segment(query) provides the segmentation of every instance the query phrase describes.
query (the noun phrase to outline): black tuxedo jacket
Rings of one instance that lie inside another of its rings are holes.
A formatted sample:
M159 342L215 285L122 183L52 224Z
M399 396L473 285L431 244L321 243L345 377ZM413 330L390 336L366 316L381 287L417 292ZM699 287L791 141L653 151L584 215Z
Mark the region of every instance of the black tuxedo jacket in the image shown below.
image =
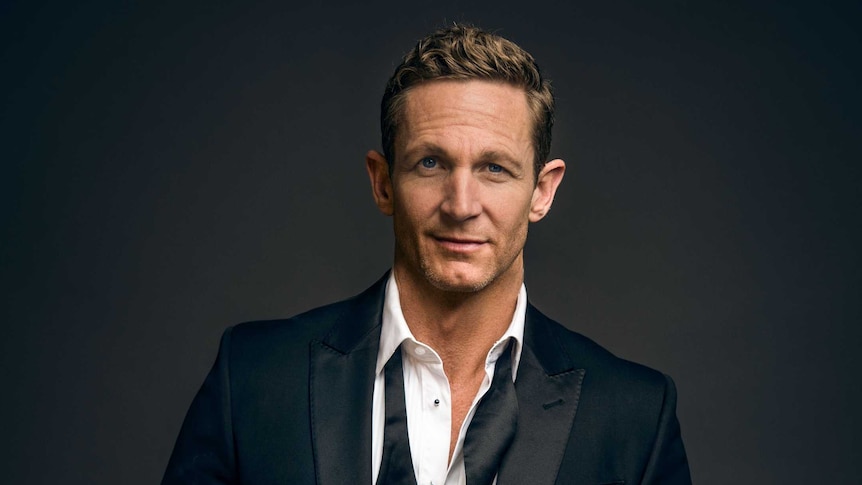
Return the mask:
M386 280L385 276L372 287L352 299L319 308L287 320L245 323L228 329L223 335L216 362L189 408L162 484L293 484L344 485L371 482L371 438L372 394ZM523 351L515 385L519 403L517 435L500 468L497 485L606 484L690 484L689 471L675 411L676 395L672 381L660 372L617 358L590 340L559 325L528 304Z

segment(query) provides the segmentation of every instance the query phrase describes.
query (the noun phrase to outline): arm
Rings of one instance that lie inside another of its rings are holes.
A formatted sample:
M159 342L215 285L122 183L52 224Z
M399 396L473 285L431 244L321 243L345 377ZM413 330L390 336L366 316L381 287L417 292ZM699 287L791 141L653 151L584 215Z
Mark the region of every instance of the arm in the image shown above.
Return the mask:
M222 337L217 359L189 408L163 478L162 485L181 484L237 484L231 413L229 361L231 334L230 327Z
M664 400L659 418L658 430L650 457L641 484L646 485L690 485L691 481L688 463L681 436L679 423L676 414L676 403L677 399L675 385L670 377L665 376L666 382Z

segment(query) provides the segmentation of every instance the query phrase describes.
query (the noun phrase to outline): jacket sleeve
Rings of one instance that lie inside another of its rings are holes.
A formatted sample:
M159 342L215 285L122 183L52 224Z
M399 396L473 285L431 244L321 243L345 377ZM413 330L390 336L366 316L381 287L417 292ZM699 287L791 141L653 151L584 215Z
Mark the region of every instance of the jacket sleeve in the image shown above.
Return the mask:
M659 418L658 429L652 451L641 484L646 485L691 485L691 480L689 467L681 436L680 426L676 414L676 404L677 398L675 385L669 376L665 376L666 383L664 399Z
M232 327L223 333L217 358L212 368L194 399L187 413L163 478L162 485L183 484L238 484L236 477L236 464L232 426L229 358Z

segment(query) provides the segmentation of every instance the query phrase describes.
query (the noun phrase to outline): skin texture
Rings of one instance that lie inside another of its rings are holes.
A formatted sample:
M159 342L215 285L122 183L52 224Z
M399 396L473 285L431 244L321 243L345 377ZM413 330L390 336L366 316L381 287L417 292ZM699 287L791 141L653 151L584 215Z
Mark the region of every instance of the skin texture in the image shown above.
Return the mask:
M566 167L561 159L549 161L535 179L533 165L532 120L524 90L506 83L482 80L435 80L412 87L407 95L402 120L397 132L391 173L383 154L370 150L365 159L376 204L383 213L392 217L395 236L394 273L398 284L403 314L415 337L431 346L441 357L453 395L451 452L463 421L484 377L484 358L509 325L523 278L523 254L529 223L541 220L548 212Z
M548 212L565 166L560 159L549 162L539 176L539 185L533 184L531 124L525 93L519 88L498 82L441 80L423 84L412 89L407 95L403 123L396 137L396 152L391 181L381 170L382 155L369 152L368 164L377 203L382 212L393 217L396 240L395 268L399 274L410 273L443 292L478 292L499 279L521 279L528 222L537 222Z

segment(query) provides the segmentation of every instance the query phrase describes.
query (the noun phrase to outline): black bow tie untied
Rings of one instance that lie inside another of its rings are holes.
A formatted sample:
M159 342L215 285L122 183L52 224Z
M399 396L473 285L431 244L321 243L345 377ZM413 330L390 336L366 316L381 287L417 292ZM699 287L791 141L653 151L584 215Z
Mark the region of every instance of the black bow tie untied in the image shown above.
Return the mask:
M467 485L491 485L503 459L514 438L517 428L518 404L512 377L512 343L511 338L496 363L491 386L480 401L467 430L463 451ZM383 453L377 485L416 485L409 445L404 388L401 350L399 346L384 368L385 394L385 420Z

